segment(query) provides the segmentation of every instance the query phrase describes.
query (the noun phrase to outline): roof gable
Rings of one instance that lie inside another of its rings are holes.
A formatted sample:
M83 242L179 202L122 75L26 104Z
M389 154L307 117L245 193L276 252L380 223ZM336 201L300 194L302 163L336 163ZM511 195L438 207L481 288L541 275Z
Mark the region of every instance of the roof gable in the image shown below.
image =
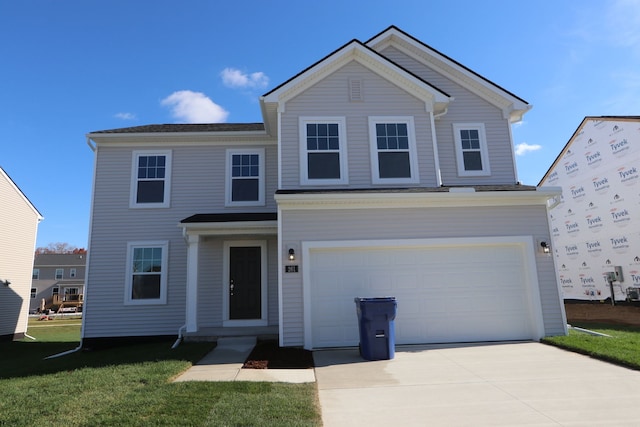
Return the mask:
M391 26L384 31L370 39L365 44L375 51L380 52L391 46L440 73L501 109L505 117L512 122L518 122L527 111L531 109L531 105L524 100L435 49L394 26Z
M447 105L453 98L443 91L398 65L356 39L346 44L272 90L261 97L261 103L267 126L275 119L275 108L284 111L286 102L313 85L325 77L338 70L350 62L355 61L373 72L390 81L425 102L425 110L440 113L446 111Z

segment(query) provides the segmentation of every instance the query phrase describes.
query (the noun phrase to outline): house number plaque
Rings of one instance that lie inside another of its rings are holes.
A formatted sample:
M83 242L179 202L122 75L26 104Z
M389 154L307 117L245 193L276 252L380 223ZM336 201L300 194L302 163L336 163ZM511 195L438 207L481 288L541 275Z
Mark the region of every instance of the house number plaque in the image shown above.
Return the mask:
M298 270L298 265L288 265L286 266L285 267L285 273L296 273L300 270Z

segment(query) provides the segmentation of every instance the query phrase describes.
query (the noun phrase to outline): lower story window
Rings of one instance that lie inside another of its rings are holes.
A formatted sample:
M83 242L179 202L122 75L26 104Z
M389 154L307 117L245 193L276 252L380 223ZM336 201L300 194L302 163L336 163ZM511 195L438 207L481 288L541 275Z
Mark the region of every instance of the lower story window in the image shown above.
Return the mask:
M128 249L128 265L127 269L128 273L126 291L126 302L132 304L166 304L167 270L168 248L168 242L141 242L139 243L130 243Z

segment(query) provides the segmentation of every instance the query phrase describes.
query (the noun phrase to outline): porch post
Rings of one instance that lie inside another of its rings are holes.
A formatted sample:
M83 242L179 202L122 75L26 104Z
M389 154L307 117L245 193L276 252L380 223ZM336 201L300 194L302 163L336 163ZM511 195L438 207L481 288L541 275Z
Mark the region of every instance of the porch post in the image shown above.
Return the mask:
M187 255L187 269L186 304L186 332L196 332L198 328L197 321L197 296L198 274L198 260L199 242L200 238L199 235L187 235L187 242L188 246Z

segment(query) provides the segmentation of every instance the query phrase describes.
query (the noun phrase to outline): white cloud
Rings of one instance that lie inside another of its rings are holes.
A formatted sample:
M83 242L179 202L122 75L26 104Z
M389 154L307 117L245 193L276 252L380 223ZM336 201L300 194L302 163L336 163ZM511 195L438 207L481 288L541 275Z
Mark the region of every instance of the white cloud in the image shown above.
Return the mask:
M256 72L248 74L243 72L240 70L232 68L225 68L220 74L224 85L231 88L245 88L252 89L257 88L259 89L267 87L270 79L262 72Z
M203 93L186 90L182 90L173 93L161 101L161 105L169 107L174 118L185 123L220 123L225 122L229 114L225 109L215 103Z
M131 113L121 112L114 114L114 117L123 120L135 120L136 118L135 114Z
M516 150L515 152L517 156L522 156L529 152L540 150L543 146L536 144L534 144L521 143L516 145Z

